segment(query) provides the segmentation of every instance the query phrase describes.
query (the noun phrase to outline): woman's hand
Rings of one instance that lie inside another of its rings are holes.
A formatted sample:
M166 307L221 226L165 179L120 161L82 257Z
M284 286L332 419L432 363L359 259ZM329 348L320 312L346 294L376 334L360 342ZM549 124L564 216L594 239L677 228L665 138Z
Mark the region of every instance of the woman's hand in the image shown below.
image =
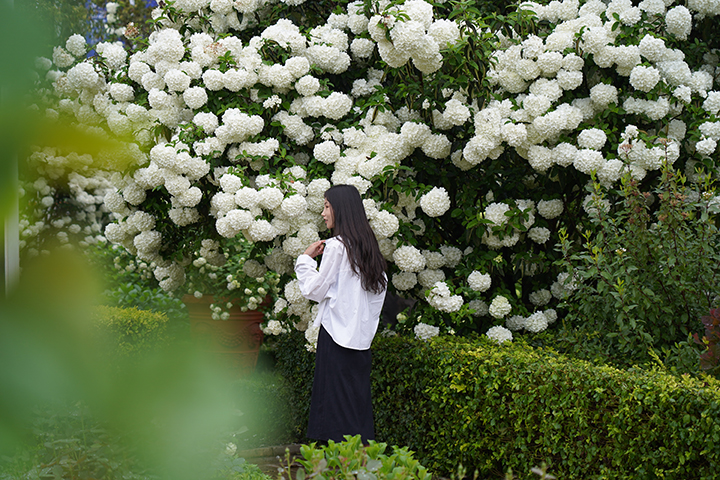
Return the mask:
M323 253L324 247L324 240L320 240L313 243L308 247L304 253L306 255L308 255L314 258Z

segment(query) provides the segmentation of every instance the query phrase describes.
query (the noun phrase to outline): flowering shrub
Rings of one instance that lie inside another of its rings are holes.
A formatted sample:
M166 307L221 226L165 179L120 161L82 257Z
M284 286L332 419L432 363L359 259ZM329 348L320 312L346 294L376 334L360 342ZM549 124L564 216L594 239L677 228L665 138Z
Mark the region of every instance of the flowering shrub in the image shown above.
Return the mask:
M284 295L275 309L302 330L312 322L313 310L292 282L293 260L326 231L320 215L324 191L333 184L352 184L364 195L365 210L389 265L392 290L422 300L414 314L442 329L465 333L500 325L514 331L540 332L555 320L554 306L577 286L554 264L561 227L574 239L592 226L589 215L609 209L616 200L613 190L624 173L645 184L656 183L663 160L686 172L691 182L697 182L696 165L715 176L714 154L720 135L720 92L714 90L718 67L717 40L710 29L718 8L710 2L690 2L687 7L646 0L635 6L626 0L600 1L527 2L505 16L484 17L468 3L371 0L336 2L177 0L152 11L156 28L145 45L127 53L114 43L98 44L96 58L84 59L74 43L56 49L52 61L42 61L49 99L57 103L47 114L85 129L107 131L128 141L126 152L134 162L114 176L116 190L105 195L105 205L116 217L104 236L155 266L154 273L164 290L180 290L204 242L213 242L219 252L238 235L266 250L262 263L280 277ZM583 190L593 174L608 192L603 203L591 202Z
M561 247L567 256L559 263L571 272L577 287L567 292L568 317L573 320L572 329L586 332L601 331L607 334L605 354L614 359L622 358L629 362L647 359L648 348L666 349L700 331L702 326L697 319L719 302L718 277L720 273L720 233L717 227L718 199L707 185L688 185L684 176L665 164L662 168L660 182L653 191L643 191L635 179L625 176L622 182L621 199L608 214L599 209L593 217L598 226L598 233L586 233L581 250L575 253L565 236ZM593 202L602 202L602 193L596 184Z

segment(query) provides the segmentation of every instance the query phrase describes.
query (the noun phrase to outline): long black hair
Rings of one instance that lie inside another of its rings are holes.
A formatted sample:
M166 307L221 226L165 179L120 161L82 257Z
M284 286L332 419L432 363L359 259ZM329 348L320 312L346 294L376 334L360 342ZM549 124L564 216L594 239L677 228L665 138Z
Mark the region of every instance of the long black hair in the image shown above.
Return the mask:
M334 223L332 230L334 236L339 236L347 251L352 271L361 277L362 286L365 290L380 294L387 286L387 279L385 275L387 264L380 251L376 237L367 219L361 197L356 187L349 185L337 185L332 187L325 192L325 198L332 208Z

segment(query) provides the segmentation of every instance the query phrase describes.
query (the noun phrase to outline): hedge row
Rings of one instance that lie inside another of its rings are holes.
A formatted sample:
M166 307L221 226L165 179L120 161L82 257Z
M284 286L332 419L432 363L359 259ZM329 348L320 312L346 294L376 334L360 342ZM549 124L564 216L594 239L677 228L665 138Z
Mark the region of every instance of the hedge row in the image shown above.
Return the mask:
M520 476L546 461L549 471L560 478L686 478L705 479L716 478L720 472L720 381L673 376L662 371L620 370L566 357L549 350L535 349L520 342L498 346L484 339L473 341L455 338L436 338L427 343L404 337L377 338L373 345L373 394L377 440L390 444L403 445L416 452L420 462L436 474L448 476L461 464L471 472L478 468L481 478L502 476L509 467ZM305 431L314 357L305 350L303 336L295 333L280 337L277 353L277 368L291 383L298 431Z
M104 341L109 351L119 358L123 359L151 352L158 346L166 344L169 340L168 329L168 317L163 313L141 310L136 307L127 308L104 306L97 306L93 312L94 325Z

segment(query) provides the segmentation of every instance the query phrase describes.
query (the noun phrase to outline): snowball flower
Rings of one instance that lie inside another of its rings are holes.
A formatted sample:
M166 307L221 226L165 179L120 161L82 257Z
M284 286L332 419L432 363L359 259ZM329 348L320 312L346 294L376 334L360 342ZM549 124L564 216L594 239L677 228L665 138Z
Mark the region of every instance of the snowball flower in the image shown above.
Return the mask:
M552 200L540 200L537 205L537 209L539 214L543 217L547 219L552 219L558 217L562 213L564 208L563 203L561 199L554 199Z
M656 68L642 65L637 65L631 71L629 80L633 88L645 92L650 92L657 84L660 80L660 73Z
M530 293L529 298L530 302L537 306L541 306L545 305L551 301L552 295L550 291L546 289L541 289Z
M518 315L514 315L506 319L505 325L508 329L512 331L518 331L524 328L526 319L522 316Z
M424 340L428 340L433 337L437 336L439 333L439 327L432 326L421 322L414 327L414 332L417 339Z
M692 29L692 14L685 6L679 5L669 10L666 15L665 19L667 32L675 36L681 40L686 40Z
M506 341L512 341L513 338L512 333L510 330L502 326L493 326L486 332L486 336L490 339L500 344L504 343Z
M194 110L201 108L207 102L208 98L207 93L205 89L201 87L190 87L183 91L183 99L188 107Z
M550 230L544 227L532 227L528 232L528 237L535 242L539 244L544 244L549 240L550 236Z
M459 295L452 295L446 283L442 281L439 281L434 284L427 297L428 303L433 307L441 311L448 312L454 312L459 310L463 304L463 298Z
M405 245L397 249L393 253L393 260L400 269L405 272L419 272L425 268L426 262L421 252L415 246Z
M538 333L548 328L548 322L543 312L535 312L526 319L524 327L527 331L534 333Z
M432 190L422 196L420 200L420 206L424 213L431 217L437 217L443 215L450 207L451 202L447 191L442 187L434 187Z
M506 316L513 308L505 296L497 295L492 301L489 307L489 314L493 317L498 319Z
M606 143L607 137L603 130L595 128L589 128L581 131L578 135L577 141L580 148L596 150L600 150L604 145Z
M417 285L417 274L410 272L402 272L393 274L392 278L392 282L396 289L401 291L405 291L410 289Z
M476 291L483 292L487 291L491 285L491 278L489 274L482 274L477 271L473 271L468 277L468 283L471 288Z

